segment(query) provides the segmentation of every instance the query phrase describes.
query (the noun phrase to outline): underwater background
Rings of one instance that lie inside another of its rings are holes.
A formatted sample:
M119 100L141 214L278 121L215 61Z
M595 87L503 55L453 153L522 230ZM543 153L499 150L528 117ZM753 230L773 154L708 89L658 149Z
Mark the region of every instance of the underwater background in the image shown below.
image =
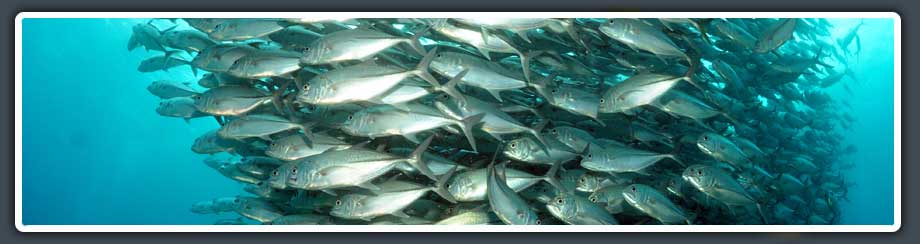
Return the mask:
M239 217L234 213L211 215L194 214L188 209L197 201L243 194L242 184L227 179L201 162L207 155L194 154L190 149L192 142L200 135L219 126L213 119L194 119L188 124L181 119L159 116L155 111L159 99L148 92L145 87L152 81L163 79L193 82L197 80L187 67L178 67L165 72L141 73L137 71L138 61L157 55L140 49L128 52L126 46L134 25L147 19L24 19L22 25L23 152L22 173L22 215L24 225L139 224L212 224L214 220ZM854 183L848 194L849 201L842 201L842 224L894 224L893 148L894 122L894 21L890 19L866 19L859 32L860 40L848 48L863 51L847 65L855 74L857 81L846 79L849 92L839 84L830 89L831 95L848 101L853 106L849 114L857 119L844 144L855 144L859 151L843 159L855 165L847 171L847 181ZM840 37L861 20L855 19L830 19Z

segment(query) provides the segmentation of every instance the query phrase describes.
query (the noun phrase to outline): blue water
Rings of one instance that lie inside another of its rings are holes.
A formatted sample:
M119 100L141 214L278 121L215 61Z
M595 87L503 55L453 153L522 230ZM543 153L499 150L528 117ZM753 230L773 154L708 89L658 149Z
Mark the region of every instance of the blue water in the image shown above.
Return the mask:
M849 190L849 202L843 201L842 223L851 224L894 224L894 218L894 140L894 51L894 21L886 19L866 19L860 30L862 52L849 64L859 81L848 80L853 95L847 94L840 84L831 88L831 94L848 100L853 107L850 114L857 118L853 131L847 134L848 143L857 145L859 152L845 159L855 163L855 167L848 172L846 179L857 184ZM860 21L856 20L836 20L832 22L844 32ZM856 50L855 43L849 49Z
M156 54L139 49L129 53L126 46L133 25L145 21L132 19L25 19L23 23L23 163L23 223L27 225L66 224L210 224L219 218L237 218L236 214L196 215L187 210L193 203L218 197L242 194L242 185L227 179L201 162L206 157L190 152L190 145L196 137L218 125L211 119L197 119L188 124L180 119L162 117L154 113L158 100L144 88L153 80L164 79L196 81L188 69L181 67L162 72L144 74L136 71L139 61ZM838 85L832 89L834 96L846 97L853 106L852 115L859 119L846 139L860 148L858 153L845 159L856 164L846 179L857 184L849 190L849 202L844 201L842 224L892 224L894 219L893 198L893 20L867 20L860 31L862 52L850 65L860 82L847 81L855 94L849 95ZM833 20L843 32L857 22L852 20Z

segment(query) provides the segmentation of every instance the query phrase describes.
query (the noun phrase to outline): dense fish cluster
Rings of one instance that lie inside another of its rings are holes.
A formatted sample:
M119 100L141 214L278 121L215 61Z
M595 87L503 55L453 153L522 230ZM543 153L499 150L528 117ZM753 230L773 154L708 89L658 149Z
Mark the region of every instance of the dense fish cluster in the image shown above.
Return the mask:
M140 48L158 54L141 62L138 71L150 72L189 68L200 80L164 80L151 83L147 90L162 99L155 111L166 117L216 119L221 128L202 134L190 147L195 153L212 155L204 163L226 177L245 184L246 195L206 199L193 205L190 211L201 214L232 212L264 224L836 224L850 184L840 173L850 167L845 157L857 148L842 144L844 132L854 123L845 100L832 98L825 89L839 83L848 89L855 77L844 65L859 52L858 25L841 38L830 35L834 27L823 19L301 19L158 19L134 26L128 50ZM245 224L242 218L218 220L216 224Z

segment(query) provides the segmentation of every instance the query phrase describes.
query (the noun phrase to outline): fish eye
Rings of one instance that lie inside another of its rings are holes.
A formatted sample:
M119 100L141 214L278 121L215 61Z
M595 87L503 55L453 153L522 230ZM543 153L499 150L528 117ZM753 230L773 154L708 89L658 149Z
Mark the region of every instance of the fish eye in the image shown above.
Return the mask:
M594 196L590 197L589 196L589 201L594 202L596 203L598 199L596 198L598 197L592 197Z
M200 100L201 98L201 96L195 96L193 97L197 100Z
M511 147L509 148L516 148L516 143L512 143L508 145Z
M279 174L278 170L274 170L273 173L274 176L278 176Z
M557 134L557 132L558 134L557 129L552 129L551 132L553 134Z
M336 200L335 204L337 205L341 205L342 203L342 201L340 200Z
M295 166L293 169L292 167L291 173L297 173L297 169Z
M701 176L702 174L703 176L703 174L702 170L697 170L697 174Z
M614 23L614 21L615 20L612 19L608 20L608 23Z
M708 136L704 136L703 139L704 140L709 140L709 137Z
M561 198L560 198L556 200L557 205L558 204L561 204L565 201Z
M271 143L270 145L271 147L275 147L276 145L276 143Z
M637 189L634 185L632 188L631 186L631 191L636 192L637 192Z
M553 89L552 88L551 93L557 93L558 90L557 89Z
M354 119L353 118L353 115L349 115L347 119L350 120Z
M605 104L605 99L602 98L598 101L603 104L604 102Z
M542 223L542 221L540 220L536 220L535 224L537 225L541 225Z
M586 178L581 178L580 177L579 182L583 183L586 182Z
M588 154L587 156L588 158L592 158L593 155L592 154Z
M240 199L237 198L236 200L235 198L233 202L236 203L240 203Z
M304 91L307 91L309 89L309 85L305 84L306 85L302 85L304 86L302 87Z

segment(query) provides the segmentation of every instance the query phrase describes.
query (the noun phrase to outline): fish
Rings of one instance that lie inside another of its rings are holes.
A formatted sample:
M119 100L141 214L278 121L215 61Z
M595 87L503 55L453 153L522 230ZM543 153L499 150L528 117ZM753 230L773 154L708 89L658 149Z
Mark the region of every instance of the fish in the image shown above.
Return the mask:
M666 58L679 58L690 61L690 59L684 51L680 50L674 42L662 32L643 22L635 19L610 19L598 28L601 33L635 50L643 50L654 54L659 57Z
M418 141L415 135L421 132L450 125L455 125L461 128L464 135L468 140L472 149L476 152L476 144L472 132L472 128L482 120L485 114L480 114L458 120L445 116L439 112L424 105L413 105L407 104L408 109L402 109L397 107L385 105L370 107L366 109L349 116L341 128L345 132L355 136L361 136L373 138L377 137L395 135L401 135L414 142Z
M538 86L539 82L537 83L528 82L522 73L511 71L500 65L479 57L464 53L447 51L437 52L429 66L431 70L440 75L448 77L456 77L462 72L467 72L460 80L460 84L481 88L488 92L495 99L500 102L504 101L499 92L530 87L535 87L544 97L548 97L544 87Z
M610 185L599 189L595 191L588 196L588 200L592 202L592 203L603 204L606 211L612 214L616 214L620 213L624 211L624 208L627 204L623 192L626 188L627 185Z
M684 223L691 224L691 221L685 216L684 212L668 199L667 197L651 187L643 184L633 184L626 187L622 194L627 203L663 223L668 224Z
M167 99L179 97L188 97L200 94L200 92L196 91L194 88L190 87L190 83L184 83L162 80L152 82L146 89L152 94L163 99Z
M512 189L506 184L507 180L504 163L500 169L501 171L496 170L494 162L488 167L487 190L487 196L491 210L496 214L500 220L506 224L513 225L537 225L541 223L535 212L530 209L528 204Z
M643 174L647 174L646 172L647 168L653 165L662 159L669 158L682 165L684 164L681 160L672 154L662 154L633 148L616 146L604 147L592 147L589 145L586 151L585 159L581 161L581 166L586 169L597 172L611 172L618 173L631 172Z
M699 149L706 154L711 156L716 159L721 161L730 163L736 167L745 168L754 167L753 163L747 155L736 145L732 141L725 137L711 132L706 132L699 136L696 143Z
M191 120L189 119L210 116L206 114L198 111L194 104L194 100L188 97L175 97L173 98L165 99L160 102L156 109L157 113L162 116L183 118L187 122Z
M445 183L452 175L455 168L439 178L435 187L424 187L417 189L408 189L399 191L381 192L372 195L358 194L349 194L336 201L336 204L330 213L333 216L349 219L359 219L370 222L373 218L385 215L390 215L402 218L408 218L410 217L402 210L429 191L434 191L446 199L452 202L456 202L445 188Z
M209 47L217 44L217 42L213 40L206 34L197 30L192 29L190 30L178 30L164 31L160 36L160 41L164 46L188 52L199 52Z
M488 211L470 211L451 216L439 221L433 224L436 225L489 225L501 223L497 216L493 213Z
M272 94L256 89L239 86L228 86L210 89L200 94L191 96L195 101L196 108L201 112L213 115L233 115L237 116L242 115L254 110L260 106L270 104L274 102Z
M605 209L595 203L590 201L583 197L570 193L562 193L545 206L551 214L568 224L575 225L614 225L619 224L616 219L611 216Z
M313 104L336 104L360 101L369 101L381 96L409 78L421 78L437 89L443 89L449 94L458 94L450 85L442 88L438 82L428 71L429 65L437 49L432 49L420 62L415 69L406 70L390 65L382 65L371 62L355 65L333 70L316 76L303 85L297 97L297 101Z
M736 181L727 173L715 167L697 164L688 166L682 174L683 178L690 183L701 192L730 206L747 205L755 205L762 218L763 223L769 223L767 219L763 213L761 205Z
M796 27L797 19L793 18L788 18L786 19L782 19L762 33L755 45L754 51L760 53L765 53L774 50L782 45L793 36Z
M233 43L220 43L202 49L190 62L191 65L199 69L215 73L211 74L219 75L224 74L225 76L230 75L226 73L233 65L238 60L242 58L258 51L258 49L249 45Z
M272 141L265 153L268 156L287 161L293 161L324 152L330 150L345 149L353 145L324 133L313 133L312 138L300 135L288 135Z
M511 134L527 133L531 135L540 142L545 153L548 153L547 143L541 132L548 122L547 120L533 127L528 127L521 123L501 109L496 107L489 103L469 96L459 99L444 95L441 95L438 100L434 102L436 108L447 116L459 120L463 120L482 115L480 129L490 135L495 139L502 140L502 135Z
M388 34L368 29L357 28L357 29L343 30L327 34L316 40L304 51L300 61L304 64L311 65L330 64L348 61L363 61L386 49L402 43L410 45L414 51L421 55L425 55L426 51L418 40L426 31L420 32L409 38L392 36Z
M530 137L521 137L508 142L503 154L509 158L514 160L528 163L552 165L559 164L575 159L579 154L569 148L569 147L555 139L548 139L546 147L549 153L546 153L540 143Z
M238 77L251 79L260 78L281 76L285 76L292 72L301 69L300 62L300 56L298 52L284 51L256 51L248 54L234 61L226 72L229 74Z
M620 113L627 112L637 107L649 104L669 91L680 81L685 80L690 81L695 70L692 66L687 74L681 77L676 77L671 75L663 74L645 73L632 76L628 79L608 89L601 95L600 104L598 111L600 113Z
M167 71L172 68L185 65L189 66L193 72L197 77L197 70L195 66L191 65L191 62L180 58L174 57L173 53L169 52L162 56L158 56L147 59L141 62L137 69L137 71L146 73L160 71Z
M209 131L196 138L191 147L191 151L201 154L214 154L222 152L235 152L238 148L242 146L242 143L236 141L223 139L218 135L218 131L217 129Z
M437 19L432 25L432 30L449 38L458 42L464 43L477 49L486 59L491 60L490 52L515 54L519 57L522 70L526 80L530 80L531 71L530 70L530 57L520 51L508 41L498 35L492 34L485 34L478 31L468 29L456 26L448 22L448 19Z
M487 200L487 193L488 186L487 181L488 177L488 171L484 168L469 170L458 173L453 177L449 181L446 185L447 189L456 200L462 202L473 202ZM555 170L551 168L545 175L541 176L532 175L526 172L508 168L505 169L505 184L515 192L519 192L532 186L542 181L550 182L555 180L555 175L558 170L557 166Z
M582 115L595 120L603 126L605 126L604 122L598 118L598 111L600 108L600 96L597 94L579 89L569 86L559 86L551 88L550 93L554 98L549 99L554 106L578 115Z
M128 50L131 51L139 47L143 47L147 51L153 50L157 51L166 52L166 47L159 41L162 34L160 30L149 21L143 24L139 23L132 26L132 33L128 42Z
M256 137L268 141L272 141L271 135L292 130L299 130L306 134L305 137L311 137L310 124L305 125L292 122L286 119L273 115L262 115L254 114L239 118L228 123L221 127L218 131L218 135L226 139L241 140Z
M284 216L280 209L268 202L258 198L246 197L239 197L239 202L234 205L234 211L247 218L263 223L270 223L274 220Z
M358 187L370 190L379 190L380 188L374 185L370 181L394 168L397 163L404 162L408 163L430 178L437 179L425 165L426 161L420 159L421 155L431 142L434 136L430 136L427 140L418 146L409 157L401 157L378 151L354 147L341 150L330 150L320 154L306 157L297 161L291 168L287 181L287 186L298 189L313 190L327 190L348 187Z
M269 19L228 19L230 20L220 22L216 24L212 31L208 32L209 37L213 39L223 41L244 40L263 37L275 32L282 30L284 27L280 21Z
M590 143L593 143L595 140L594 136L588 132L581 129L569 126L557 126L549 129L549 134L555 137L556 140L564 144L569 147L572 151L577 152L584 152Z

